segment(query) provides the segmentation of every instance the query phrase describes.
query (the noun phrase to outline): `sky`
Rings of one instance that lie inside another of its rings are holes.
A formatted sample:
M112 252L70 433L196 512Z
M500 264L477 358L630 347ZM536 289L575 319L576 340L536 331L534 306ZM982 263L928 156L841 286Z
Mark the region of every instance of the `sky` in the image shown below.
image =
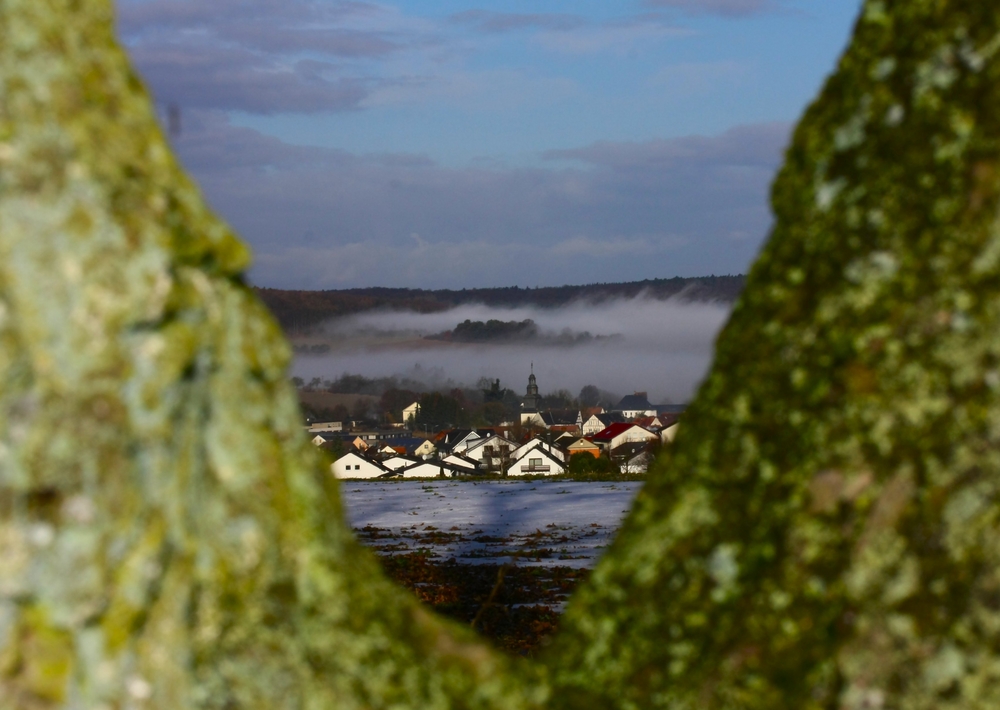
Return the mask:
M178 154L213 206L254 248L253 284L278 288L325 289L377 286L426 288L527 287L746 272L769 230L768 190L795 122L837 64L860 6L859 0L573 0L404 0L395 2L272 0L118 0L118 32L151 92Z

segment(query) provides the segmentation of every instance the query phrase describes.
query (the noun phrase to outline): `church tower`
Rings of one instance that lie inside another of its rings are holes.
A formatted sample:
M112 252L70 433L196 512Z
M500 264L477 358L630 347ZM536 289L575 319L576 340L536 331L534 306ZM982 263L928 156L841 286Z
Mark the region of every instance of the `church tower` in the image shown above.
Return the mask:
M540 400L536 378L533 372L533 364L532 362L526 393L521 402L521 411L522 415L527 414L533 414L538 412Z

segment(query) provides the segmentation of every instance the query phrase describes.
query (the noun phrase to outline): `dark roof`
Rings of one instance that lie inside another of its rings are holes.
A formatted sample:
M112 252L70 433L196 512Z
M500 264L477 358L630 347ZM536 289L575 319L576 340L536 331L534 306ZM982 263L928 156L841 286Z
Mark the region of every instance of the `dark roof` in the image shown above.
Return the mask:
M388 446L394 448L404 448L407 452L411 452L425 443L426 439L415 437L397 437L399 438L388 439L380 442L380 446Z
M609 453L612 458L623 458L630 459L641 453L645 452L649 447L651 442L628 442L613 449Z
M569 425L576 426L580 413L576 410L550 410L541 414L543 420L548 426L559 425Z
M595 415L600 422L607 426L614 423L621 422L625 422L624 418L620 412L606 412L604 413Z
M443 432L436 437L434 442L441 450L450 451L459 442L466 438L471 433L479 433L477 429L453 429L448 431Z
M658 415L664 429L668 428L679 421L680 417L680 413L667 413Z
M616 411L637 410L650 410L654 408L643 395L634 394L623 397L615 408Z

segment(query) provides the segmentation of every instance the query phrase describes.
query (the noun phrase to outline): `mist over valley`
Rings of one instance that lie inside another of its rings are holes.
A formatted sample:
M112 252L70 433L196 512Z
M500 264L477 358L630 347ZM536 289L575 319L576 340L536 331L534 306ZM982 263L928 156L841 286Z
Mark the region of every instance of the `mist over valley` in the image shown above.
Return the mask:
M502 386L522 393L532 365L543 393L564 390L576 394L586 385L594 385L609 393L627 394L638 390L647 391L652 402L687 402L709 366L715 337L727 318L732 304L725 301L692 301L676 296L661 300L642 294L631 298L608 298L598 302L579 300L549 308L533 305L506 307L472 303L430 312L407 310L373 310L330 319L304 333L291 334L296 353L293 374L307 382L315 378L334 380L347 372L369 378L393 377L429 390L473 386L484 378L501 381Z

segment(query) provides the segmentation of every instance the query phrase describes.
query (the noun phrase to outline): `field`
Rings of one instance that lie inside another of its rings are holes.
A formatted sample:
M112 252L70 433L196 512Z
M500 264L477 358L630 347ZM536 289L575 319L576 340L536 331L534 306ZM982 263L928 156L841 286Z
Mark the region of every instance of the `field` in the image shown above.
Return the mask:
M401 481L395 482L345 481L342 489L348 516L360 540L376 551L389 575L414 592L421 600L448 616L473 626L503 649L522 655L533 655L557 629L559 617L572 590L583 581L616 532L642 483L635 483L536 481Z

